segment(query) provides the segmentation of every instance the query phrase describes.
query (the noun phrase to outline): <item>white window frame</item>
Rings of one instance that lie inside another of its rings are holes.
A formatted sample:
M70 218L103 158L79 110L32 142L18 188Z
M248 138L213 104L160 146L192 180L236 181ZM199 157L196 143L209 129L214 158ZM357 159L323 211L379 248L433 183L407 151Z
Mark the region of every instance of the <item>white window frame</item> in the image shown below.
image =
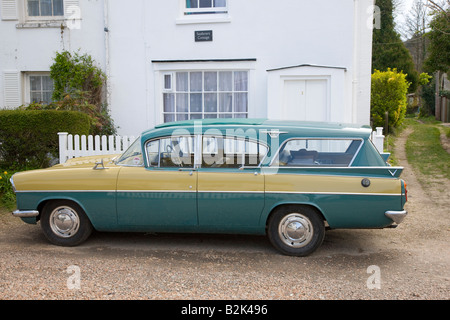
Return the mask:
M184 24L221 23L227 23L231 22L230 9L230 4L231 0L226 0L226 7L208 8L186 8L186 0L179 0L179 16L176 20L176 24Z
M32 102L31 99L31 90L30 77L33 76L43 76L50 77L50 72L42 71L38 72L23 72L23 84L24 82L23 89L24 90L23 95L25 104L29 104ZM36 102L39 103L41 102Z
M247 118L249 117L250 82L250 70L233 69L231 70L219 70L207 69L205 70L180 70L162 73L162 91L161 89L162 101L161 107L162 113L162 121L164 124L166 115L174 115L177 122L177 115L185 113L190 120L192 115L201 115L202 119L207 118L209 115L216 114L218 119L226 117L231 118ZM190 91L190 81L188 80L188 91L177 91L176 84L176 79L177 73L188 73L189 80L192 73L202 73L202 91ZM219 86L219 72L231 72L232 76L231 82L232 86L231 90L224 91L220 91ZM213 72L217 73L217 89L214 91L206 91L204 81L207 72ZM219 95L222 94L231 94L232 100L232 110L229 112L221 112L219 103L220 103ZM247 72L247 90L235 90L235 78L236 72ZM217 112L207 112L205 109L205 94L217 94ZM187 94L188 98L188 108L187 112L177 112L176 107L176 98L177 94ZM191 94L202 94L202 105L201 112L191 112L190 103ZM247 110L244 112L235 110L236 105L236 101L235 99L237 94L247 94ZM165 112L164 107L164 94L173 94L174 98L174 112ZM165 78L167 75L171 75L171 88L169 91L165 86Z
M215 7L214 5L217 0L211 0L211 2L212 6L208 8L187 8L186 5L187 0L185 0L184 3L184 13L185 15L198 14L227 14L228 12L228 0L222 0L227 2L226 3L225 7ZM201 0L197 0L199 5Z
M28 13L28 0L23 0L23 9L25 20L26 21L60 21L65 20L66 1L63 0L63 11L62 15L53 16L41 16L43 15L37 16L30 16ZM52 6L53 4L53 0L52 0Z

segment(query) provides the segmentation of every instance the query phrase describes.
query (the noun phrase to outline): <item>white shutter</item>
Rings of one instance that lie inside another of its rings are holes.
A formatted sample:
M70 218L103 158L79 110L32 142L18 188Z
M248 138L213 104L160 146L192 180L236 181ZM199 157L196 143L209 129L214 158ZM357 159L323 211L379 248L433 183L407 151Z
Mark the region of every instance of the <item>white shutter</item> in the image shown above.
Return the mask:
M1 19L4 20L18 20L17 3L18 0L1 0Z
M20 106L20 89L19 72L15 71L5 71L3 74L4 97L4 106L2 107L16 108Z

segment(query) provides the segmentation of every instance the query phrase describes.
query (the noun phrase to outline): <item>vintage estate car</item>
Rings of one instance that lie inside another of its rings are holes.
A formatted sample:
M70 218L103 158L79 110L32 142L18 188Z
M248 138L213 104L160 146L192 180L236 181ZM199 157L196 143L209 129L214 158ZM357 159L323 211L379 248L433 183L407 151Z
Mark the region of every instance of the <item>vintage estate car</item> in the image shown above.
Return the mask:
M274 247L284 254L302 256L310 254L320 246L327 229L350 228L384 228L397 226L408 213L403 209L407 198L406 183L399 178L403 168L389 166L370 140L371 128L348 125L252 119L210 119L185 121L163 124L144 132L123 154L111 159L96 157L76 158L47 169L17 173L11 179L17 198L17 210L12 214L33 225L39 221L46 237L56 245L75 246L87 239L93 229L108 232L209 233L267 235Z

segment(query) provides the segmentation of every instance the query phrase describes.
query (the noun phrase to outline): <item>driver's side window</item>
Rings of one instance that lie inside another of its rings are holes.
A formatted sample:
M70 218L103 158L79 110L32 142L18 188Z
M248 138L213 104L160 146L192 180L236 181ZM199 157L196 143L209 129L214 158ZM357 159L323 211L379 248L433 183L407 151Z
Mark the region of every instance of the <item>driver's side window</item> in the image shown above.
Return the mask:
M149 166L153 167L168 168L174 168L172 167L181 168L181 167L190 168L194 166L194 138L191 136L180 136L178 137L170 137L153 140L147 143L146 147L147 151Z

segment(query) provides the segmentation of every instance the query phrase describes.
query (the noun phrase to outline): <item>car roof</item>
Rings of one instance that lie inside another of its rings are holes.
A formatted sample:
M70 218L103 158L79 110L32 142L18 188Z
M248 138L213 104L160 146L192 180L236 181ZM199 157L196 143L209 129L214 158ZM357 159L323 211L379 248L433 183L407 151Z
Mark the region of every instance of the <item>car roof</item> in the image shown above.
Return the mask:
M250 127L257 130L276 130L285 131L291 135L303 136L332 137L341 137L345 136L363 138L368 138L372 131L370 126L363 126L355 124L337 123L306 121L274 120L255 118L247 118L243 119L206 119L190 120L166 123L155 126L155 128L143 132L142 137L150 137L166 134L171 134L171 131L181 129L190 131L197 127L201 127L203 132L209 129L246 128Z

